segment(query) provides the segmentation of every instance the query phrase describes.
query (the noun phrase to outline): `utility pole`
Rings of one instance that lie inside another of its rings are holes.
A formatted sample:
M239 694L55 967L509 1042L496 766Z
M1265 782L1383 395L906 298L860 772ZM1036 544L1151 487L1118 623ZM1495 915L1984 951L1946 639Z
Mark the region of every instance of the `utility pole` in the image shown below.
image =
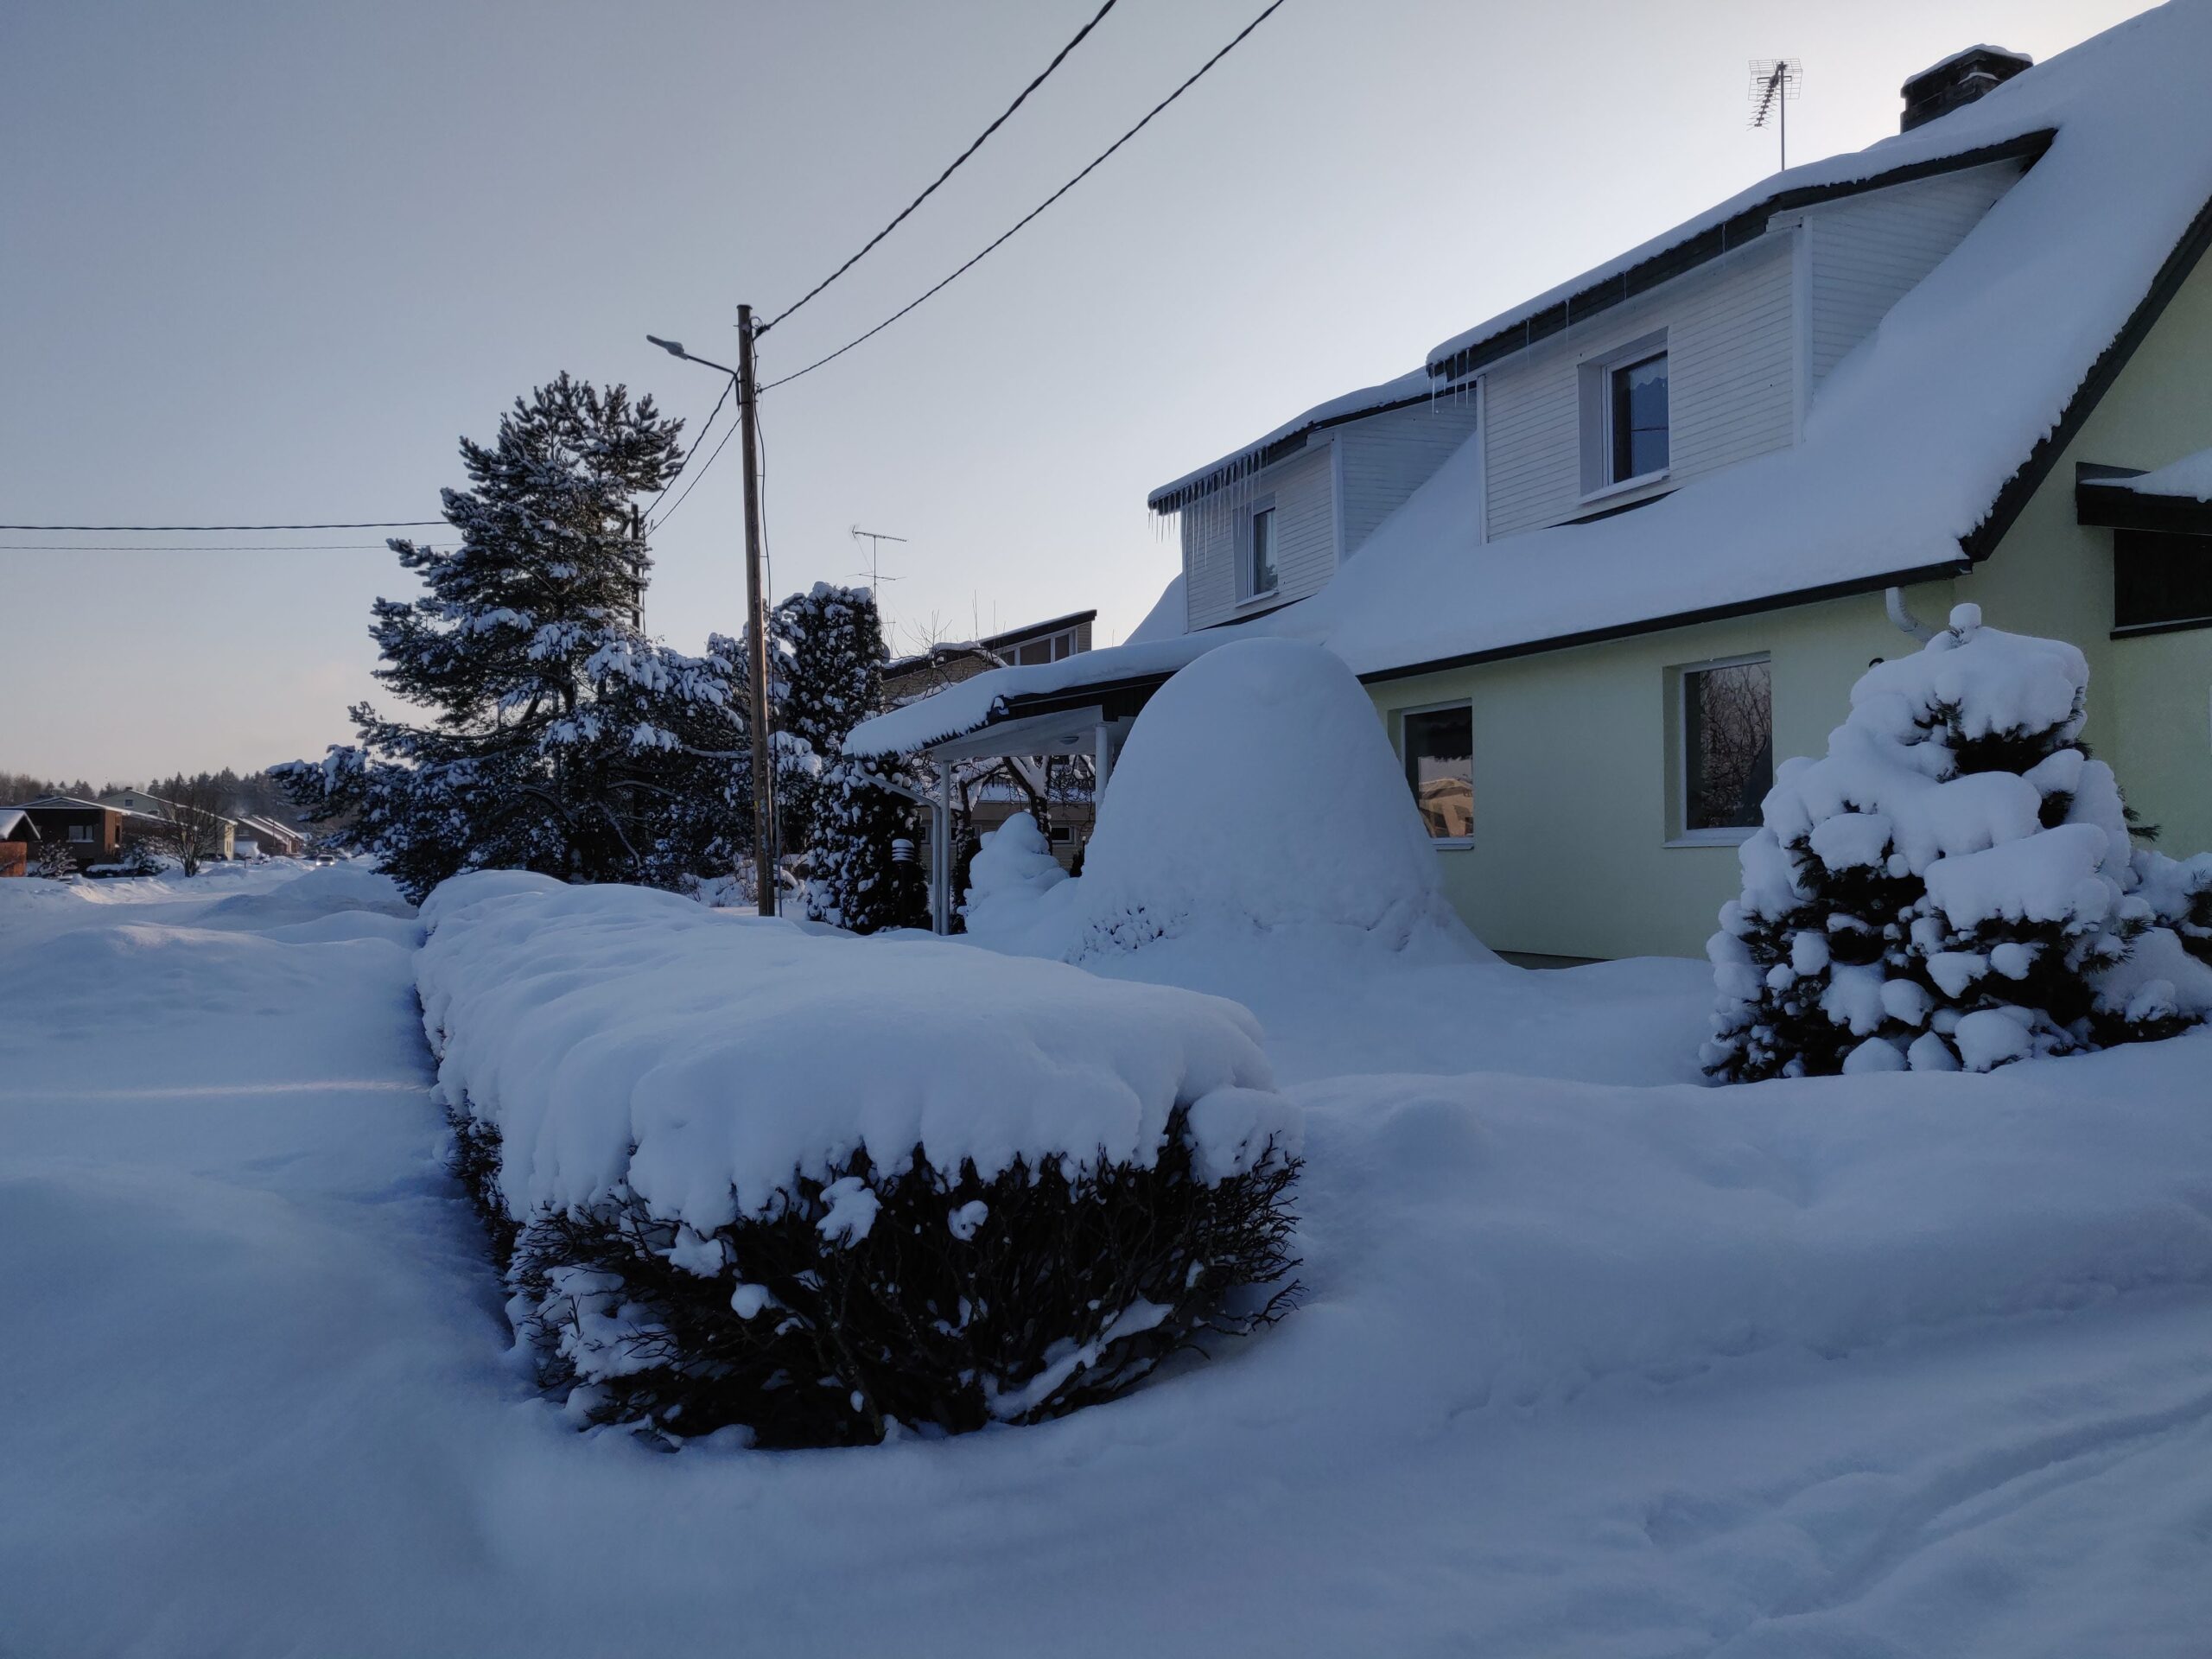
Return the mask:
M768 746L767 618L763 586L757 438L754 326L751 305L739 305L738 398L741 433L748 626L751 645L748 659L757 904L761 916L777 914L776 842L772 789L772 760Z
M735 384L741 433L747 569L748 657L747 668L757 903L762 916L777 914L776 842L772 782L772 761L768 747L767 617L764 594L756 403L759 391L754 360L755 327L750 305L739 305L740 362L735 369L690 353L680 342L647 334L646 340L672 355L730 376Z

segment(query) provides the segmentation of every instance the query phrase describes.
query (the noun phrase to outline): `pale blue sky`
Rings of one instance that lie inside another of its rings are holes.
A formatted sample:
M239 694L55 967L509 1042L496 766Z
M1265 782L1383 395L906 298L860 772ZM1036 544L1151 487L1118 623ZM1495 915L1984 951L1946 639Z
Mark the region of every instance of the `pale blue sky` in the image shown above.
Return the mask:
M461 432L488 437L509 397L562 369L650 391L696 423L717 391L712 378L644 345L646 330L733 354L735 302L778 309L849 254L969 140L1094 9L1096 0L781 3L44 3L0 10L0 521L175 522L433 517ZM1101 644L1134 626L1177 563L1143 512L1147 490L1327 397L1412 368L1429 346L1742 188L1775 164L1771 136L1745 131L1746 60L1789 53L1808 65L1791 154L1804 160L1892 132L1905 74L1980 40L2046 56L2142 8L2137 0L1866 0L1858 4L1294 0L1127 149L986 264L882 337L763 403L775 592L863 569L851 524L910 537L886 555L884 597L900 640L1096 606ZM314 754L347 734L344 704L372 692L369 600L412 593L388 552L0 553L0 768L111 779ZM1126 0L946 189L852 274L763 343L767 373L795 368L910 299L1036 203L1243 25L1260 0ZM741 620L735 446L661 534L647 626L687 650ZM374 534L335 532L261 540L375 543ZM130 540L0 533L5 543Z

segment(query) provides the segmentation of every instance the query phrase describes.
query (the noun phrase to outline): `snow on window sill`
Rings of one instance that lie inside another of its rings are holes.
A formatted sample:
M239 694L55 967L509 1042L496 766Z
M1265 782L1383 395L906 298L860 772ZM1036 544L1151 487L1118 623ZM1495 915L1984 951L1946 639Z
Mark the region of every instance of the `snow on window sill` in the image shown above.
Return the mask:
M1236 607L1240 610L1274 601L1277 598L1280 590L1278 587L1248 595L1239 600Z
M1757 833L1756 827L1742 827L1683 831L1662 844L1668 849L1730 847L1738 847Z
M1449 837L1430 836L1431 847L1439 851L1471 850L1477 845L1472 836L1452 836Z
M1580 496L1577 505L1586 505L1624 495L1666 481L1670 474L1670 468L1662 468L1657 470L1605 485Z

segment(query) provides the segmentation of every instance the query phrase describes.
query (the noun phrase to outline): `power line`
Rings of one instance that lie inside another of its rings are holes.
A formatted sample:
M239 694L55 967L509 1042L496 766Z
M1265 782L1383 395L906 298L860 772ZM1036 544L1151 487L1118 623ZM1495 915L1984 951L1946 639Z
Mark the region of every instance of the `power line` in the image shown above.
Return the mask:
M387 551L387 543L331 544L115 544L108 545L0 543L0 552L34 551L60 551L102 554L177 553L231 554L352 550ZM442 553L456 551L459 544L432 546L422 543L422 550Z
M649 519L670 491L681 478L709 434L734 383L726 379L716 402L678 466L651 504L645 510L643 517Z
M303 524L0 524L0 531L40 532L181 532L261 531L445 526L448 521L442 519L422 521L361 521Z
M1108 0L1002 112L928 187L850 257L787 308L755 330L756 338L772 329L825 289L880 243L957 171L1021 105L1026 100L1060 65L1115 6L1116 0Z
M652 527L656 532L680 506L712 465L731 437L741 429L741 424L734 424L725 434L708 459L676 500Z
M1238 34L1098 156L1003 234L921 296L855 339L804 367L760 388L762 392L786 384L826 365L899 321L982 261L1073 188L1182 95L1279 9L1285 0L1273 0Z

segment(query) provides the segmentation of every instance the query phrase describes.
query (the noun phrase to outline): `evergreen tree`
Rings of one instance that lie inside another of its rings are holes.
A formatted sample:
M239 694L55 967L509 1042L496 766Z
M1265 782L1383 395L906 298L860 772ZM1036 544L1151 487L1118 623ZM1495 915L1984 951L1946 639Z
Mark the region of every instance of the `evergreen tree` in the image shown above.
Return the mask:
M377 677L431 718L422 726L385 718L366 702L351 710L359 741L325 759L276 770L310 823L354 815L354 836L413 896L467 868L526 868L571 880L661 882L735 855L736 815L724 816L743 728L721 659L686 658L648 640L635 623L651 562L632 499L664 485L679 467L678 422L660 420L649 396L633 404L621 385L604 391L563 375L514 403L489 447L463 438L460 449L471 488L443 491L444 515L460 537L450 550L397 537L389 544L426 591L413 601L377 600L371 630L383 656Z
M927 880L915 856L909 799L884 785L899 780L893 763L874 757L843 757L830 764L822 778L817 805L817 832L804 906L810 917L865 933L894 927L926 925L928 912Z
M2124 804L2112 772L2078 741L2086 713L2087 663L2071 645L1986 629L1969 604L1919 653L1872 668L1853 690L1851 713L1822 760L1787 762L1764 804L1764 826L1742 848L1744 887L1710 944L1720 1000L1706 1069L1721 1081L1887 1070L1986 1070L2010 1060L2172 1033L2202 1014L2196 994L2125 966L2139 946L2156 945L2148 960L2188 963L2145 898Z
M817 582L810 591L788 596L775 607L771 618L772 692L778 712L778 736L783 739L777 791L786 847L819 848L824 826L817 813L825 770L834 763L853 727L880 709L882 699L881 669L889 658L883 641L880 613L871 589Z

